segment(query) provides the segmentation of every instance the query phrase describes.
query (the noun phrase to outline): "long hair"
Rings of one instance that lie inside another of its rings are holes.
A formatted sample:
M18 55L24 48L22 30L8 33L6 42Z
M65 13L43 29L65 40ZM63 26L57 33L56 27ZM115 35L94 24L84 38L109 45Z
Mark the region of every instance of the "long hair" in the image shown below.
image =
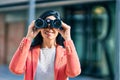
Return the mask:
M58 11L50 10L45 12L38 18L41 18L45 20L46 18L46 17L50 16L54 16L55 18L60 19L60 15ZM39 32L35 38L33 40L31 46L32 47L39 45L42 45L43 41L43 38L40 32ZM63 38L60 34L59 32L58 35L56 38L56 43L59 45L64 46L63 43L64 39Z

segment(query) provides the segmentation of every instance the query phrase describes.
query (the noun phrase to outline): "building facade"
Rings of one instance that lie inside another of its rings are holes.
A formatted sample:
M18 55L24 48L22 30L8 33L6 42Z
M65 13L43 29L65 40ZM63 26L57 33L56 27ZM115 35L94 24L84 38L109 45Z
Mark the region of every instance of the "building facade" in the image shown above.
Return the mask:
M57 0L46 0L42 1L36 0L35 3L35 15L34 19L37 19L40 15L42 13L47 10L51 10L50 9L59 11L62 16L61 15L62 20L66 22L67 24L71 26L71 34L77 50L82 69L82 74L84 75L96 77L103 78L103 77L109 80L113 80L114 76L114 67L115 41L115 3L117 3L113 0L64 0L65 1ZM9 64L10 61L14 53L23 37L26 35L27 31L29 15L29 9L30 5L28 0L8 0L10 1L1 0L0 7L0 65Z

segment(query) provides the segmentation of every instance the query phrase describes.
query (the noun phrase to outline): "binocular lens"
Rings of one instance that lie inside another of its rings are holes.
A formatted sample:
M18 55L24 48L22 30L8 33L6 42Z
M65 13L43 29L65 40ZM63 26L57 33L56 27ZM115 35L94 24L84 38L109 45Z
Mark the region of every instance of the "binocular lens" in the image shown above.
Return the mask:
M44 20L40 19L37 19L35 22L35 27L38 28L43 28L44 26Z
M56 28L60 28L61 26L61 21L57 19L53 22L55 23L52 25Z

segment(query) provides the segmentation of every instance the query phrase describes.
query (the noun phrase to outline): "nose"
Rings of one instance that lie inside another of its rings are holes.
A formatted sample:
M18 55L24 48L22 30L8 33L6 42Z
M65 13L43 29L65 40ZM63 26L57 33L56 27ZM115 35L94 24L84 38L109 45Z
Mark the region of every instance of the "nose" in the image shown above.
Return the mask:
M47 28L52 29L52 28L49 23L47 26Z
M49 26L47 26L46 30L52 32L53 32L53 28Z

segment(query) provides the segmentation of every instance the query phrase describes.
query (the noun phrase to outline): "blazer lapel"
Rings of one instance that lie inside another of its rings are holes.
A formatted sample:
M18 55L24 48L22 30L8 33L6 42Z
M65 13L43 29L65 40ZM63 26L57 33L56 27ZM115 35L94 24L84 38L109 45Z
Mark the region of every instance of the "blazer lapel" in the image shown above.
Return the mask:
M32 56L33 60L32 58L33 70L33 80L34 80L35 75L37 67L38 61L40 54L40 46L38 46L34 48L32 52Z
M59 67L58 67L61 55L60 54L62 50L61 46L57 45L56 50L55 60L54 67L54 79L57 80L58 70Z

